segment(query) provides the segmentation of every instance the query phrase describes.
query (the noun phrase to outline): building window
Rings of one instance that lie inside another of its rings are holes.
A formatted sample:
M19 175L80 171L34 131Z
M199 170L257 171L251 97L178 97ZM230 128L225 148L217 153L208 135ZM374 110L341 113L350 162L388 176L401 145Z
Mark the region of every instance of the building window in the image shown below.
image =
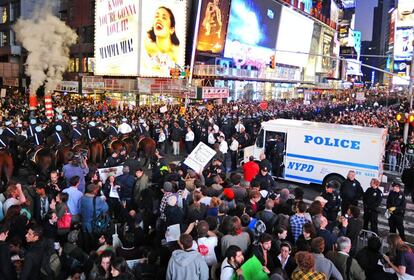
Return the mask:
M7 17L8 19L7 12L7 6L0 6L0 14L1 16L0 23L3 24L7 22Z
M7 45L8 41L8 37L6 32L4 31L0 31L0 47L8 46Z
M12 4L11 2L10 15L10 22L13 22L17 20L20 16L20 2L13 2Z

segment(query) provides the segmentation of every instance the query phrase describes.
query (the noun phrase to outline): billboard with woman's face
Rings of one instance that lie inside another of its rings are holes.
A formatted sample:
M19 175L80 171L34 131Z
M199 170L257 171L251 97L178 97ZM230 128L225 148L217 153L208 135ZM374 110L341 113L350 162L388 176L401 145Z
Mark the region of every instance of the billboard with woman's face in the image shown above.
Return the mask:
M203 0L201 8L199 28L198 30L197 51L202 52L208 52L218 54L222 52L224 48L224 46L227 28L230 5L230 0Z
M142 1L142 15L141 38L140 67L140 76L159 77L169 77L171 68L178 66L183 67L185 62L186 28L186 0L153 0L149 1Z

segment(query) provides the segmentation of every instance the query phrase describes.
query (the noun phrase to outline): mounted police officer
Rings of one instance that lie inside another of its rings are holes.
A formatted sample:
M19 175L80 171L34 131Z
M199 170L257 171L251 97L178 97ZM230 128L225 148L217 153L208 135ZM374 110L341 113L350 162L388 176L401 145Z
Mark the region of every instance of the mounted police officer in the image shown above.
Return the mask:
M31 120L30 118L30 123L26 131L27 137L28 138L29 138L33 137L35 132L35 128L37 123L36 119L32 118Z
M128 124L128 120L125 118L123 118L122 121L121 125L118 128L119 133L122 134L128 134L132 132L132 127Z
M62 132L62 128L63 129L61 125L56 125L55 128L55 133L51 136L53 136L53 145L57 146L63 143L64 141L64 136Z
M119 132L115 125L116 125L116 124L115 120L111 119L113 120L110 120L110 124L108 128L106 129L106 133L110 138L114 138L118 137L119 133Z
M363 227L364 229L368 229L368 225L370 222L372 231L378 234L378 213L380 212L379 208L382 202L382 192L379 188L380 183L378 179L373 178L370 183L370 187L366 190L363 196L364 212L363 218L364 222Z
M82 128L79 127L77 122L72 122L72 129L69 135L69 136L72 141L72 143L75 143L83 139L84 137L83 131Z
M10 140L10 139L14 139L16 135L16 131L15 131L13 122L9 120L5 121L5 123L6 128L3 131L2 136L3 136Z
M96 127L96 123L94 121L90 121L92 122L89 122L89 126L87 130L87 133L88 141L92 141L92 140L96 139L100 140L101 138L101 131Z
M36 148L43 145L44 143L44 132L43 134L41 126L36 126L35 128L35 132L33 137L31 138L33 146Z

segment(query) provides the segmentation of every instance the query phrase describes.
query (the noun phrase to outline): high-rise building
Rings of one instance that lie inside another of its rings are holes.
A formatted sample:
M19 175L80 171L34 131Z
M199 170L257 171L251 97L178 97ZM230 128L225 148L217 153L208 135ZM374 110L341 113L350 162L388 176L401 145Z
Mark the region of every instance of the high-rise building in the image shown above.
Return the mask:
M12 87L25 86L24 73L24 64L26 55L25 51L16 40L16 35L13 30L13 26L19 18L27 19L31 17L36 10L36 7L42 6L46 4L49 5L54 2L46 0L0 0L0 63L2 63L2 69L0 72L0 77L2 82L2 86ZM53 13L57 14L57 4L51 7Z

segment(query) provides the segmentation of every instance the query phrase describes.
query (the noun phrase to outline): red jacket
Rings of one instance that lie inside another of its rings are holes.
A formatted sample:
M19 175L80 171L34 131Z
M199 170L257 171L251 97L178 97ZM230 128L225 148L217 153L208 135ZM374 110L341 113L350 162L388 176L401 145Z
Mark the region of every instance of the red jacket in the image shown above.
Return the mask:
M259 166L256 162L252 161L246 162L243 166L244 180L250 182L259 172Z

